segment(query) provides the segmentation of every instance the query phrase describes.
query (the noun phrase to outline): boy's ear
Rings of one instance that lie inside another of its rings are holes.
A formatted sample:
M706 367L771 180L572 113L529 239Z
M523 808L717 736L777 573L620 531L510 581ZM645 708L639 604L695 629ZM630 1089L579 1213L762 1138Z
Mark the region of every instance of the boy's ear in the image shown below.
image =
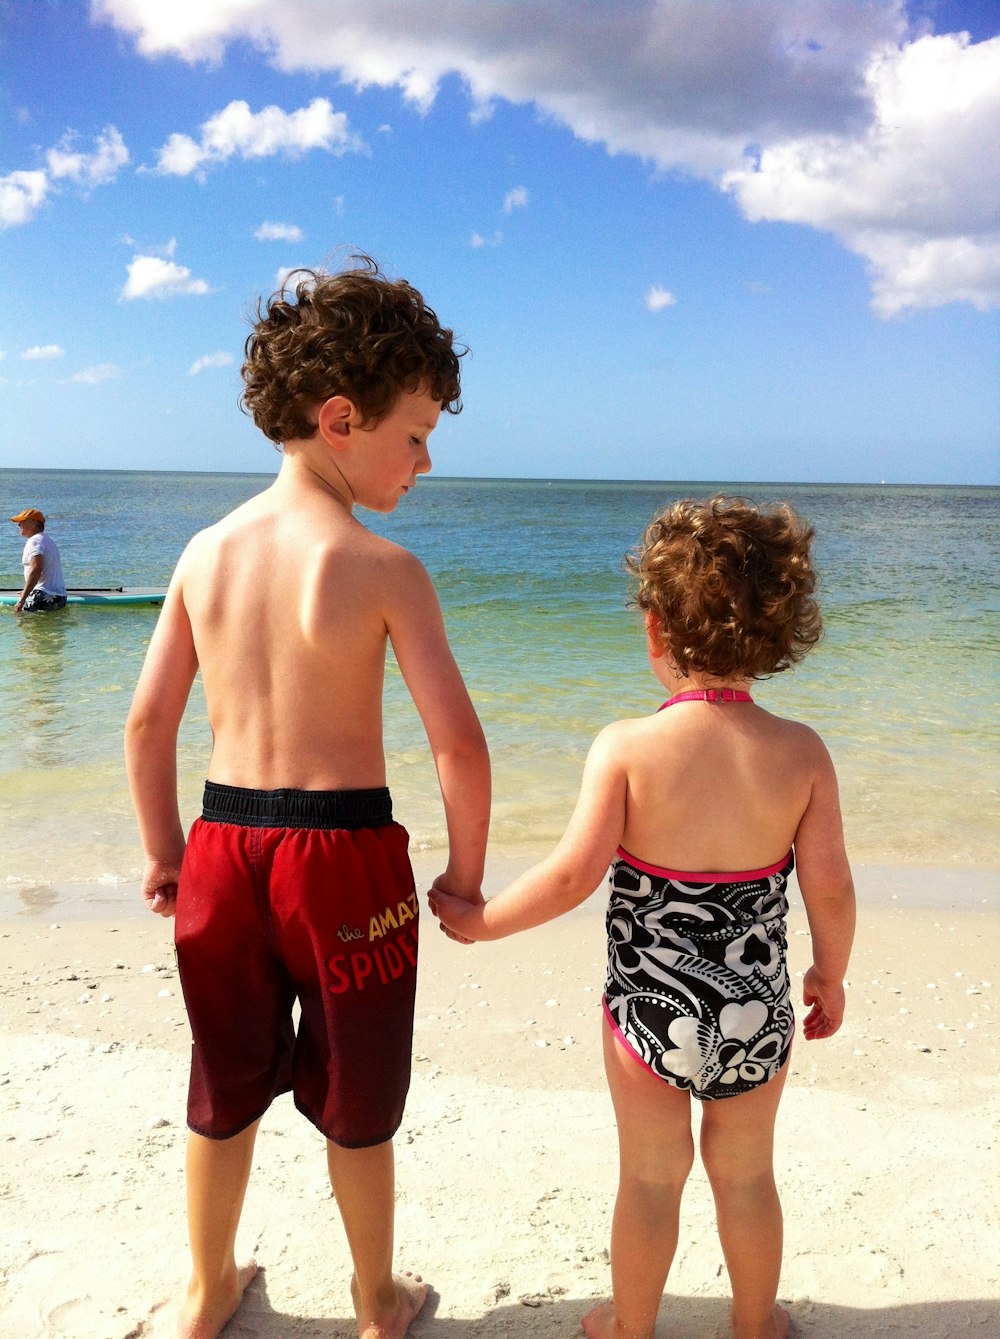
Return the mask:
M355 415L355 405L344 395L335 395L320 404L317 419L317 431L324 441L336 448L346 444Z

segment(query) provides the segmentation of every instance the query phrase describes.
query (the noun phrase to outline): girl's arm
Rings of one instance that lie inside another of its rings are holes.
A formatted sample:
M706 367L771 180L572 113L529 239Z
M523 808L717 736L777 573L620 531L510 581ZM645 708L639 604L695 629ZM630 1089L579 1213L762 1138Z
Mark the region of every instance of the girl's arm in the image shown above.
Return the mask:
M817 737L820 756L809 802L794 840L798 881L806 910L812 942L813 962L804 977L803 1001L811 1007L802 1025L806 1039L820 1039L833 1035L841 1025L845 1008L844 982L855 930L855 899L853 882L845 847L837 781L832 761Z
M553 852L483 906L472 906L434 887L429 895L430 907L445 929L466 940L493 940L536 926L580 904L597 889L614 856L624 830L628 776L619 742L620 726L610 725L597 737L588 755L575 811L564 834Z

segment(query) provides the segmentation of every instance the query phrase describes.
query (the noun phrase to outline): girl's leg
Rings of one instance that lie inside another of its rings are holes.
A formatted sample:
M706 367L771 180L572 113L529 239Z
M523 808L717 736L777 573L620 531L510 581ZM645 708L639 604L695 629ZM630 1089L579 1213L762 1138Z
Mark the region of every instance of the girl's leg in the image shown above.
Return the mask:
M368 1148L346 1149L327 1141L329 1177L340 1210L354 1266L352 1293L361 1339L400 1339L426 1299L428 1288L417 1275L392 1273L394 1237L394 1154L391 1140Z
M782 1256L782 1213L773 1174L773 1135L775 1119L787 1072L787 1063L776 1077L755 1090L738 1096L704 1103L701 1133L701 1155L714 1194L720 1238L733 1292L733 1329L736 1339L783 1339L789 1324L787 1312L775 1306Z
M254 1143L259 1121L230 1139L212 1140L191 1132L188 1138L186 1167L189 1238L192 1257L192 1275L181 1314L179 1332L188 1339L210 1339L218 1334L236 1310L246 1287L256 1271L255 1263L238 1269L234 1255L236 1236L252 1163Z
M677 1244L680 1198L694 1157L689 1096L655 1077L617 1040L605 1018L604 1027L605 1066L618 1126L620 1174L612 1231L611 1252L613 1304L595 1309L584 1318L584 1328L592 1339L612 1338L646 1339L652 1335L667 1276Z

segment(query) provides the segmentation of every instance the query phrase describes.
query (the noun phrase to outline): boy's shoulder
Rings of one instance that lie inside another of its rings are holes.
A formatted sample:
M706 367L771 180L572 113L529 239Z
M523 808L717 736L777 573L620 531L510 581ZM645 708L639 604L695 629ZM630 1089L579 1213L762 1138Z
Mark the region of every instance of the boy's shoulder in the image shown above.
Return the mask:
M396 542L373 532L355 518L333 514L321 517L277 508L264 493L237 507L212 524L197 532L189 541L179 561L177 573L183 585L189 576L200 583L205 573L222 564L231 571L255 572L260 580L264 571L276 575L290 564L295 568L304 567L317 578L340 584L345 581L382 602L393 604L417 599L434 588L423 564L411 551Z

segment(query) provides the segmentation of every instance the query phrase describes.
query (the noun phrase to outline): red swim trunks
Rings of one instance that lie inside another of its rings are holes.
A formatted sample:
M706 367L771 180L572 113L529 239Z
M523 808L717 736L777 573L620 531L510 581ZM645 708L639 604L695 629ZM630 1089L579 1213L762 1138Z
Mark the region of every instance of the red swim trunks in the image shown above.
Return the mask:
M332 792L248 790L207 782L203 814L189 834L177 899L175 934L179 970L193 1038L187 1122L193 1131L217 1139L232 1137L261 1117L277 1094L292 1090L297 1108L331 1141L346 1147L367 1147L390 1139L401 1122L410 1076L418 933L418 909L405 829L393 821L388 789ZM296 1030L291 1013L297 999L302 1009Z

